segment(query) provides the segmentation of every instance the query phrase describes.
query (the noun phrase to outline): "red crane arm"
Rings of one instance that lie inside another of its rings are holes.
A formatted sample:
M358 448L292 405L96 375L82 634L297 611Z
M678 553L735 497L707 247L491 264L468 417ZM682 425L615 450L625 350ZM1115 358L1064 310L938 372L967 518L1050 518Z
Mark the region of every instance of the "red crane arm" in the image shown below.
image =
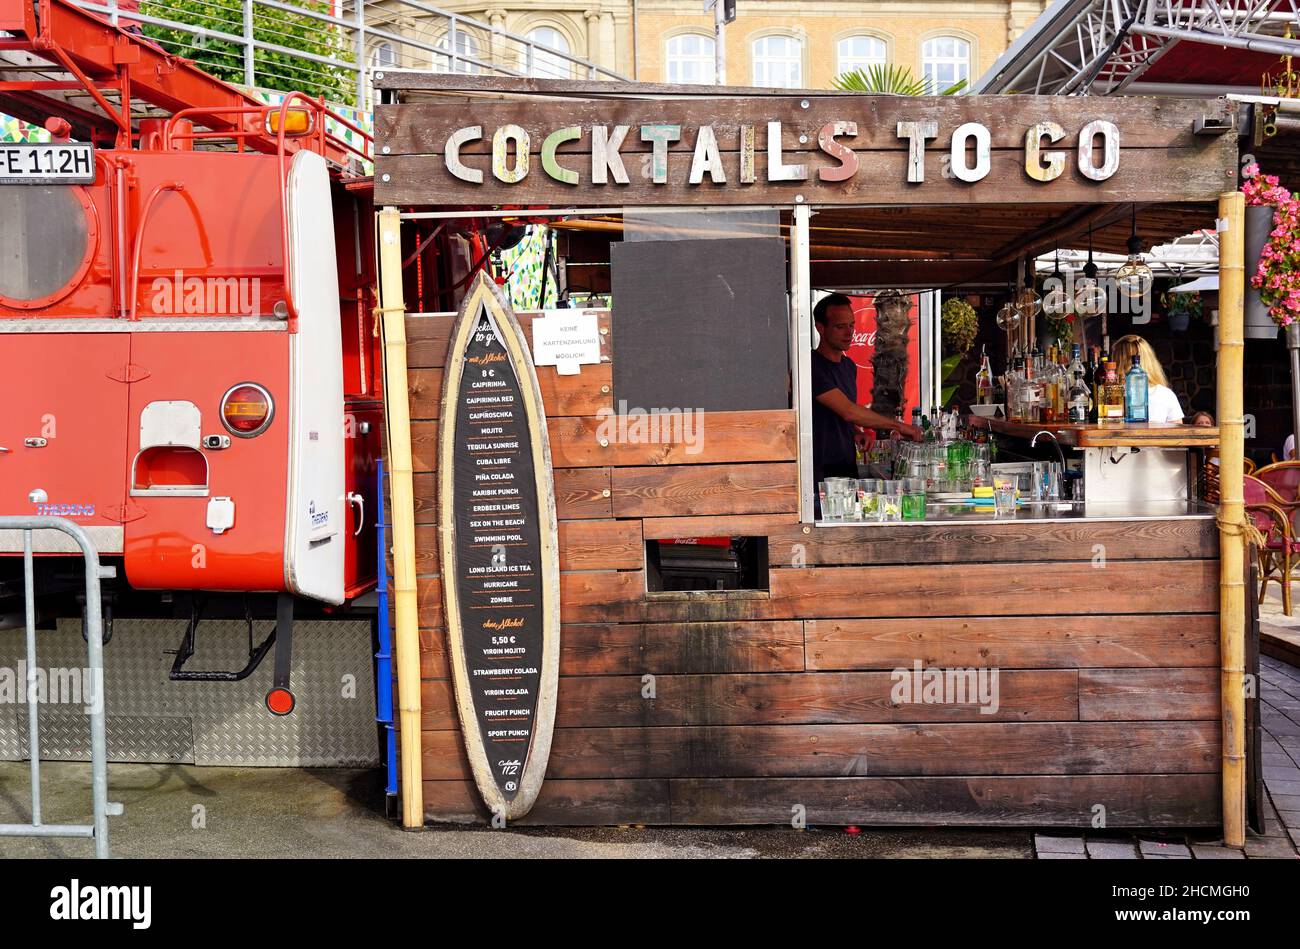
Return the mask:
M186 111L186 118L212 131L236 133L245 147L268 154L291 153L307 144L290 139L281 143L256 110L265 109L265 103L200 69L192 61L172 55L147 38L120 29L99 16L62 0L0 0L0 30L12 34L0 39L0 60L6 50L39 56L47 64L32 64L19 80L0 81L0 110L39 122L52 114L69 119L78 138L116 134L118 147L130 147L132 100L139 101L171 114ZM343 167L354 150L331 135L310 137L318 144L324 139L324 157ZM67 90L71 86L85 89L103 114L55 95L39 95Z

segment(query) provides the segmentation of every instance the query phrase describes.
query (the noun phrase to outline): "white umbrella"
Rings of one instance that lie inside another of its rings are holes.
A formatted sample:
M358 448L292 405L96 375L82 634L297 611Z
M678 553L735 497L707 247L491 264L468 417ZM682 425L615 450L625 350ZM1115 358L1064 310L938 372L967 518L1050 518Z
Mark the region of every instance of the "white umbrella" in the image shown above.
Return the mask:
M1219 289L1219 277L1215 275L1207 275L1170 288L1168 292L1177 293L1192 293Z

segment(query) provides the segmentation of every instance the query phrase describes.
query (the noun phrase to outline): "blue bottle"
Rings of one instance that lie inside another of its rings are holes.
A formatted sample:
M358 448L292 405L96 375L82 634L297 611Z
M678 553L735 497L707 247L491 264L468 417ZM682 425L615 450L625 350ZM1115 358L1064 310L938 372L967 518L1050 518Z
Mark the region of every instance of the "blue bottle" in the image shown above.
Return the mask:
M1141 367L1139 357L1135 355L1132 362L1132 367L1128 372L1125 379L1125 422L1149 422L1148 397L1148 377Z

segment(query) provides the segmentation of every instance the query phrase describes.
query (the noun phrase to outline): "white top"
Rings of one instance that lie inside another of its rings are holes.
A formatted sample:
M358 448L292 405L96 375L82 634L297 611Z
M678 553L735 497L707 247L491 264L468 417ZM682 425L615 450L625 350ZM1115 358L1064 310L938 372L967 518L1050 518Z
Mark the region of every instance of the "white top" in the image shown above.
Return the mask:
M1284 453L1283 460L1288 460L1294 458L1295 446L1295 437L1294 434L1287 436L1284 446Z
M1167 387L1157 384L1151 384L1148 391L1148 414L1149 422L1153 424L1176 424L1182 422L1184 415L1181 405L1175 393Z

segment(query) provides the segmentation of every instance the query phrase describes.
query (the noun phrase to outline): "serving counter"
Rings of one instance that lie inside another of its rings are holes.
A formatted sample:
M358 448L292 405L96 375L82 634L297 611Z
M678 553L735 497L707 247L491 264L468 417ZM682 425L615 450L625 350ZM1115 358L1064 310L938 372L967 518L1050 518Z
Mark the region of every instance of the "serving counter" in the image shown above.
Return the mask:
M1216 510L1213 506L1194 500L1124 500L1120 501L1067 501L1021 502L1014 516L996 516L991 505L979 505L927 502L924 520L866 521L862 520L817 521L817 528L893 528L920 523L1000 524L1029 521L1043 523L1056 521L1075 522L1082 520L1137 521L1159 521L1204 519L1213 520Z
M1175 425L1148 423L1028 423L972 416L968 419L973 430L990 432L1014 452L1034 454L1052 450L1052 440L1063 452L1076 449L1083 456L1079 472L1082 478L1085 497L1091 502L1120 503L1143 503L1153 501L1196 501L1201 494L1200 485L1206 454L1219 446L1219 429L1211 426Z
M1219 446L1219 428L1213 426L1173 425L1150 423L1046 423L1018 422L995 418L988 418L971 414L968 419L971 428L1029 441L1041 431L1049 431L1063 448L1151 447L1168 448L1211 448Z

